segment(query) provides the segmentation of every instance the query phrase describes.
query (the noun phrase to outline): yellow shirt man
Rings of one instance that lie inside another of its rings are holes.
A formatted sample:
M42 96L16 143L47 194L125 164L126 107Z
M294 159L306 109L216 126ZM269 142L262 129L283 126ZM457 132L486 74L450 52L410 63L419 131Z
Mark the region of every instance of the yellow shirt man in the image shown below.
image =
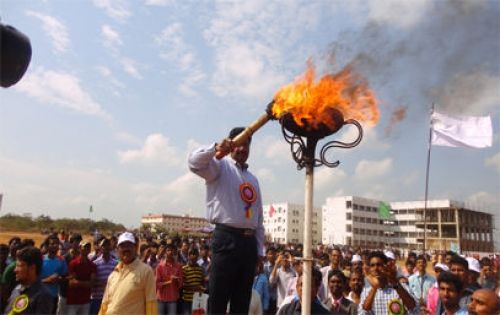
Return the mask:
M150 266L146 265L136 257L129 257L135 254L133 253L128 257L132 258L130 263L125 264L123 260L117 266L109 276L99 313L99 315L124 315L128 314L141 315L158 315L156 296L156 285L153 272ZM131 245L133 238L126 234L126 241L122 243L124 247ZM120 255L121 247L120 242L122 234L118 241L118 250ZM128 258L124 256L125 260Z

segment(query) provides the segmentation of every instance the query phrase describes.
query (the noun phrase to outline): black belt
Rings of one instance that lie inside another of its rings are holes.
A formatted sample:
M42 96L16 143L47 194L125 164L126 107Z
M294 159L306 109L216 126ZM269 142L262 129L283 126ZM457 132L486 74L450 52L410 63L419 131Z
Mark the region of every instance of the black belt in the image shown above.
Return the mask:
M251 237L255 236L255 230L253 229L240 228L232 227L227 225L221 224L216 224L215 230L219 230L247 237Z

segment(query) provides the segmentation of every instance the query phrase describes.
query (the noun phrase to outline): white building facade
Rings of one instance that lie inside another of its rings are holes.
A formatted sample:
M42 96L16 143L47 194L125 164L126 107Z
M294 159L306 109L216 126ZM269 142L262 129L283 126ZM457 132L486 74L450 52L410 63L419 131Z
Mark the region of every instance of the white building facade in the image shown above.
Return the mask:
M294 204L286 202L282 203L275 203L263 206L265 232L266 240L281 244L293 243L294 244L303 243L304 235L304 205ZM313 208L312 229L312 236L313 244L320 244L321 240L322 222L321 217L322 213L320 208Z
M387 244L393 233L393 222L380 219L378 212L378 208L380 201L376 200L352 196L344 196L327 198L326 203L323 207L322 222L323 227L322 232L322 243L326 245L341 244L355 247L360 246L366 248L382 248Z

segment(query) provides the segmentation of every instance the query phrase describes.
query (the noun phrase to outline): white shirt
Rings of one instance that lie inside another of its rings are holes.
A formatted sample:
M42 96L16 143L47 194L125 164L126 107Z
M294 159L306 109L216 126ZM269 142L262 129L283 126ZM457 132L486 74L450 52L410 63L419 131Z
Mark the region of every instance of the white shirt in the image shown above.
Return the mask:
M194 173L205 179L207 192L206 200L207 204L207 218L210 224L222 224L237 228L253 229L256 233L258 255L265 256L264 247L264 234L262 200L258 181L256 177L245 168L243 168L234 160L229 155L218 161L215 157L215 143L209 146L202 147L194 151L189 155L188 162L190 170ZM250 205L252 215L248 217L245 215L248 204L241 198L240 191L240 186L244 183L248 183L254 188L257 195L254 203Z

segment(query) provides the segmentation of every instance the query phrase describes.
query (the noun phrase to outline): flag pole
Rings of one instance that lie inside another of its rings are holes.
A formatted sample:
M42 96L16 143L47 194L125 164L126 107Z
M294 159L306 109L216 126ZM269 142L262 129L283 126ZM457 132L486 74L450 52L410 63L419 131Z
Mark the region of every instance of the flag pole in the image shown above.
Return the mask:
M432 122L430 119L429 129L429 133L428 148L426 166L425 192L424 197L424 209L423 213L424 219L424 232L423 247L423 251L424 255L425 255L427 247L427 217L426 215L428 203L428 192L429 180L430 160L431 156L432 128ZM436 104L432 103L431 112L431 117L434 112L435 105Z

